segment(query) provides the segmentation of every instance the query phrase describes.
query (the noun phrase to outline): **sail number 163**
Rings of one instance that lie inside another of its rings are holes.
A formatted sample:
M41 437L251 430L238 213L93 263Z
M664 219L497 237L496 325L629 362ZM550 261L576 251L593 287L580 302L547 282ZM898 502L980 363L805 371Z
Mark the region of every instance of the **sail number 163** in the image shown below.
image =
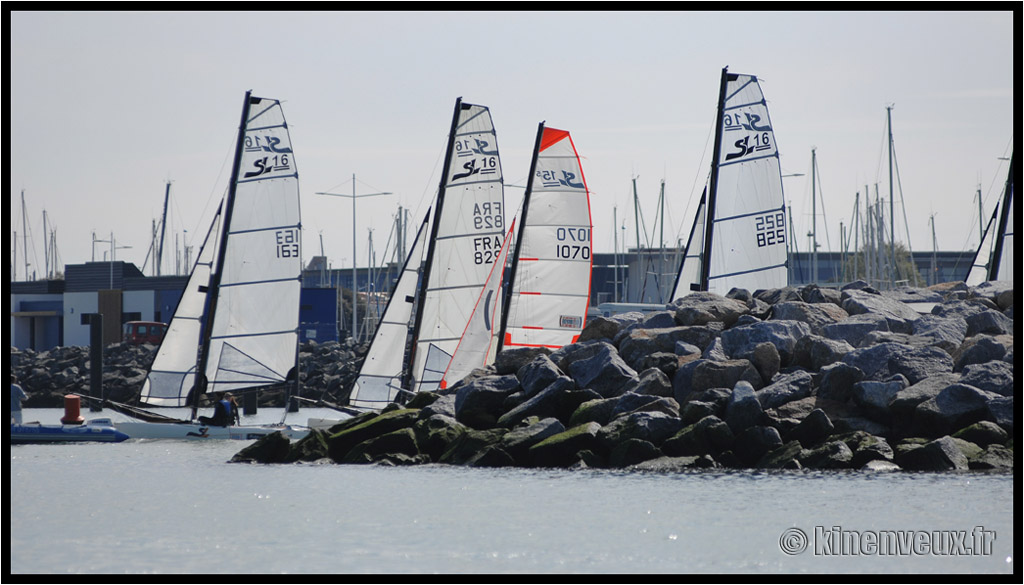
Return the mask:
M297 230L279 230L275 232L276 240L276 256L279 258L295 258L299 256L299 238Z

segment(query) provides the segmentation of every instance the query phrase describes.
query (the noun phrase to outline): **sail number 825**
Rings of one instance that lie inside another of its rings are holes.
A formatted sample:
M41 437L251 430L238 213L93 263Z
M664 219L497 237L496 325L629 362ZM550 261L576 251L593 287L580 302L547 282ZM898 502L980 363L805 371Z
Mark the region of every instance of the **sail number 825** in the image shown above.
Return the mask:
M785 213L780 211L763 215L755 218L755 231L758 247L763 247L778 244L783 244L786 242L785 235Z

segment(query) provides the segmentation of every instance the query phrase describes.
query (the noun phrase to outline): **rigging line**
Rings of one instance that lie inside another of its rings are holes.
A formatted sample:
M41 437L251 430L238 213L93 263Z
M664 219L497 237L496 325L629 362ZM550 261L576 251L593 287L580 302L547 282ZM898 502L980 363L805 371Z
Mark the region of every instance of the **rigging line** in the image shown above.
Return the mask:
M895 145L893 145L893 157L896 180L901 202L901 207L904 217L904 221L907 238L907 250L910 256L911 262L909 268L913 273L907 277L913 276L914 286L920 285L916 266L913 262L913 254L909 226L905 205L905 199L903 195L900 172L899 173L898 158L895 152Z

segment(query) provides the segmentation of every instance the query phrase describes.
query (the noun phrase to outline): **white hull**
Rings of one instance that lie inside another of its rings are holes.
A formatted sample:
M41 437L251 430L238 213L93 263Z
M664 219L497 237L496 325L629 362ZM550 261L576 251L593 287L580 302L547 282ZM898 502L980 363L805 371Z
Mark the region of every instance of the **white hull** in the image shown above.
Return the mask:
M282 424L248 425L222 427L192 423L161 423L138 421L118 421L112 422L107 419L107 423L112 425L131 439L161 439L194 440L217 439L252 440L279 431L292 440L302 439L309 433L309 429ZM94 424L104 419L89 421Z

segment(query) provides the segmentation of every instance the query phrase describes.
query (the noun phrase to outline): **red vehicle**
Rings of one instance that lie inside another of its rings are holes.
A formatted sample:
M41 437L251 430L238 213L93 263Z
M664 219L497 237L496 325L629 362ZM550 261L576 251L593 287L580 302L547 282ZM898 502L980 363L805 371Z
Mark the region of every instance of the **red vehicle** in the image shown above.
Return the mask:
M130 321L123 324L123 341L134 345L147 343L157 345L161 342L167 330L167 326L165 323L144 321Z

